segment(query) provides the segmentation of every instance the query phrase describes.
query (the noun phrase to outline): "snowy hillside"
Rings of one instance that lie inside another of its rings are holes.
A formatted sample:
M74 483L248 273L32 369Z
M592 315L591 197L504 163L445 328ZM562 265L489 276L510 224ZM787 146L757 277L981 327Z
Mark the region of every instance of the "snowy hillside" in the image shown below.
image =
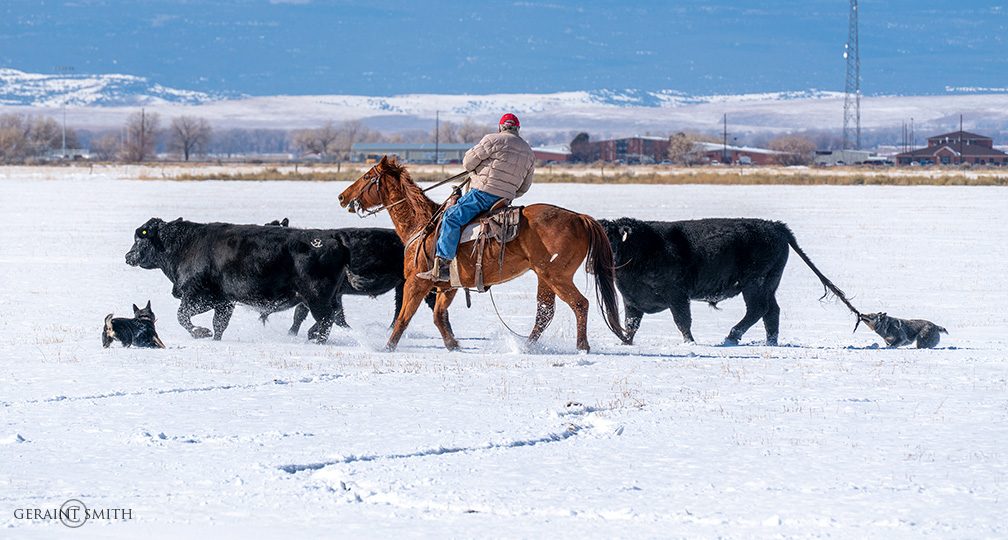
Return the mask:
M187 104L202 103L212 99L208 93L170 88L154 83L143 77L119 74L89 75L63 75L27 73L19 70L0 68L0 105L22 105L42 107L77 106L110 106L143 105L167 102Z
M843 93L819 90L731 95L694 96L675 91L646 92L631 89L544 93L484 94L407 94L390 96L316 95L246 96L225 98L192 91L166 88L140 77L126 75L68 76L29 74L14 70L0 70L0 113L6 111L55 114L66 101L68 125L85 128L116 128L140 105L169 117L184 114L203 116L217 127L288 128L316 127L327 121L360 120L381 131L431 129L435 115L454 122L469 119L482 123L493 123L504 110L519 113L526 132L555 133L585 130L598 135L666 134L678 130L720 132L723 115L727 115L731 133L778 132L808 129L838 129L842 128ZM964 114L967 128L979 125L984 131L1008 131L1008 93L971 93L934 96L867 96L862 99L862 124L865 129L880 128L895 129L913 117L919 129L942 131L958 128L958 114Z
M588 356L574 350L574 316L561 304L539 347L527 350L504 330L487 295L474 295L471 310L459 297L449 313L464 350L446 353L426 307L421 307L396 353L381 352L392 313L393 295L345 299L351 330L337 330L323 347L287 335L291 312L276 314L264 326L253 311L239 306L222 342L195 341L176 323L177 302L163 273L125 265L134 229L153 215L252 224L288 216L296 227L389 226L386 213L362 220L334 204L345 184L304 182L186 182L115 180L96 169L66 167L47 180L40 169L0 168L0 257L0 497L7 509L0 521L3 538L309 538L342 537L757 538L1005 538L1008 491L1007 277L1003 188L930 187L535 185L524 203L547 201L602 217L681 219L710 216L750 216L784 220L813 261L865 310L932 319L950 330L936 350L878 348L882 340L863 326L852 334L853 318L837 303L819 302L822 286L794 255L780 283L781 347L764 347L759 323L733 349L717 346L745 311L740 297L723 302L720 310L693 303L694 345L683 345L669 312L646 316L634 346L623 346L605 327L591 297ZM101 349L99 333L105 313L124 314L150 298L167 350ZM131 509L130 520L93 519L72 532L53 520L17 518L12 509L56 508L70 498L96 509ZM531 328L536 303L534 277L527 275L493 289L502 318L519 332ZM583 291L589 278L580 272L575 281Z

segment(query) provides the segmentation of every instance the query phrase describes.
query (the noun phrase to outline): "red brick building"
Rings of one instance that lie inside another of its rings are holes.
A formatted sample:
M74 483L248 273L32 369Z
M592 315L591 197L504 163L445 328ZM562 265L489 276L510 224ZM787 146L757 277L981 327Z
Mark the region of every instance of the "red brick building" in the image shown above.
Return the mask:
M928 143L927 147L897 154L894 159L901 165L908 165L915 162L922 165L937 164L954 164L967 163L975 165L1008 165L1008 154L993 148L993 140L989 137L963 131L957 131L928 138Z
M597 161L612 162L620 162L628 164L651 163L657 163L667 159L668 150L670 143L667 137L638 136L626 138L598 141L588 141L587 137L574 139L571 144L572 159L581 162L593 162Z

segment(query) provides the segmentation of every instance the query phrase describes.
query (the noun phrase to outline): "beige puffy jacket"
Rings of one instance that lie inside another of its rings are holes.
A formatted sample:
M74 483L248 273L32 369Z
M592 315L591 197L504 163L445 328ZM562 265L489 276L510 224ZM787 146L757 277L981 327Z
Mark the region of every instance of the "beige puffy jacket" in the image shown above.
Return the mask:
M528 191L532 181L534 169L534 155L528 143L516 134L504 131L487 135L475 146L466 153L463 159L463 165L465 169L472 172L470 187L510 200L519 197Z

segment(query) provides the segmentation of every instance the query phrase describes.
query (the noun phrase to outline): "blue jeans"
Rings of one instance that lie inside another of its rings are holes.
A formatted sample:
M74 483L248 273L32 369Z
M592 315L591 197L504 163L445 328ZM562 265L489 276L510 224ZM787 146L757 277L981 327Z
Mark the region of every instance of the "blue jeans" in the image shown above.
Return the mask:
M461 229L477 215L491 208L501 198L476 189L472 189L460 197L456 204L450 207L445 211L436 247L436 255L444 259L454 259L456 254L461 234Z

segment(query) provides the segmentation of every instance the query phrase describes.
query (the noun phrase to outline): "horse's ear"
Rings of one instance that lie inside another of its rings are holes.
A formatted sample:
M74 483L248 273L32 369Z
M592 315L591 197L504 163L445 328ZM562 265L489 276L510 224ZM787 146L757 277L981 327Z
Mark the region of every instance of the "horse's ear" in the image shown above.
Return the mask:
M150 310L151 308L151 302L149 299L148 301L145 308L146 310Z
M140 311L140 310L135 303L132 306L134 313L134 315L137 315Z
M380 162L378 163L383 167L384 167L388 165L388 156L384 154Z

